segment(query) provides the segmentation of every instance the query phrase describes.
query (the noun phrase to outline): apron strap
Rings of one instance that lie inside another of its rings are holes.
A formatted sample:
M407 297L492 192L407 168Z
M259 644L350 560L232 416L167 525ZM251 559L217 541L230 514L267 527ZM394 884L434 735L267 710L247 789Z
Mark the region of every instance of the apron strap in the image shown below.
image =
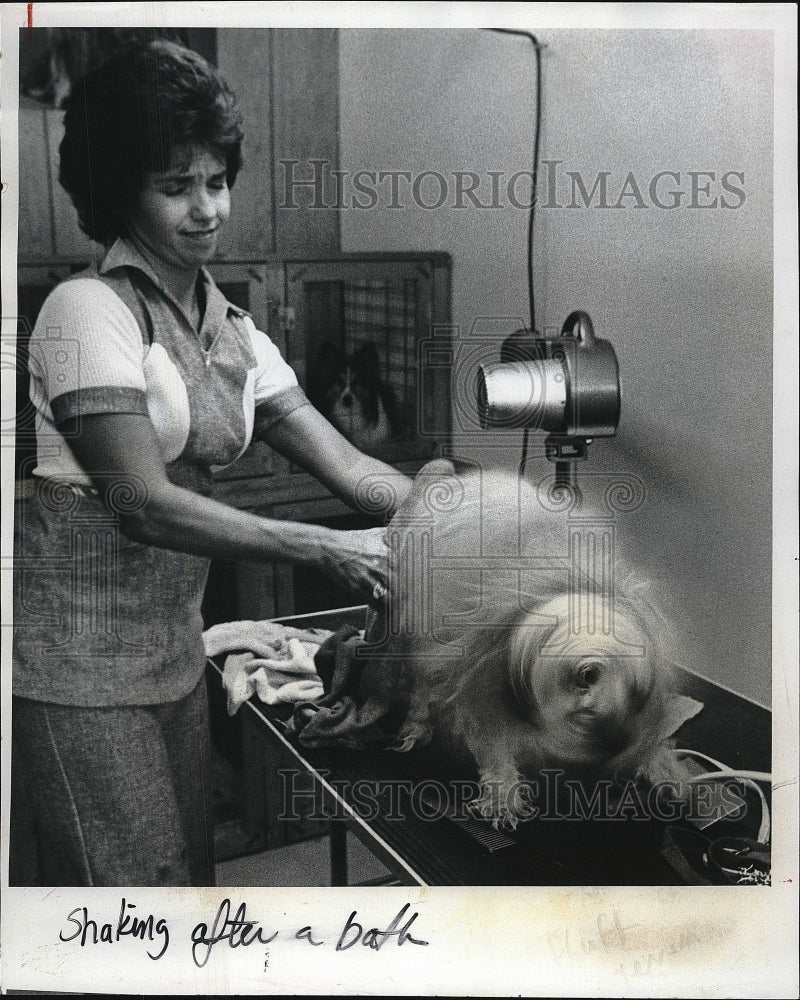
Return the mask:
M122 300L137 320L144 346L148 347L152 345L154 340L154 334L151 317L145 305L141 291L133 280L128 268L118 270L113 274L98 275L96 276L115 292Z

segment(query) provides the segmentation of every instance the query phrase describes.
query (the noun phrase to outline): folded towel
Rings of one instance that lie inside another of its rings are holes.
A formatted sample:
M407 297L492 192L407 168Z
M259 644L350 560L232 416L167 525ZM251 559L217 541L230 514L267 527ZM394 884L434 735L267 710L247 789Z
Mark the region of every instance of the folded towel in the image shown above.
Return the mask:
M223 673L223 684L228 696L227 708L230 715L234 715L242 704L255 694L266 704L310 702L322 696L324 689L315 667L314 656L320 646L332 633L321 629L300 629L269 621L240 621L223 623L211 627L203 635L207 656L215 656L227 651L237 651L226 658Z
M330 630L316 629L300 629L269 620L259 621L244 620L222 623L212 626L203 633L206 654L211 657L223 652L248 650L259 656L271 659L291 659L288 646L289 639L295 638L316 648L328 637L332 634Z
M320 697L323 692L323 686L314 669L314 664L298 640L289 640L294 646L296 655L293 661L273 661L256 658L252 653L232 654L226 658L223 673L223 685L227 693L227 707L229 715L234 715L242 704L255 693L264 704L292 703L305 702ZM306 669L307 677L297 676L301 669ZM294 674L285 671L287 666L293 668Z

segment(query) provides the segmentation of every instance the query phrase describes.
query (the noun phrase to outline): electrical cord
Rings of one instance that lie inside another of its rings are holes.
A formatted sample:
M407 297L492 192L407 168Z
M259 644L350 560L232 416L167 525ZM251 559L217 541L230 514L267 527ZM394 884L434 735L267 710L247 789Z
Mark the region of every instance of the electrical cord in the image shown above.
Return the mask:
M692 783L697 783L708 780L731 779L738 780L756 792L759 797L761 808L761 821L756 840L761 844L766 844L770 841L771 827L770 814L765 795L757 782L772 782L772 775L768 772L749 770L733 769L721 762L699 751L688 749L674 749L676 755L692 756L712 765L719 769L693 776L688 780Z
M528 221L527 244L527 276L530 322L530 328L535 334L536 330L534 265L533 254L535 215L537 196L537 188L541 123L541 96L542 88L541 51L543 47L532 33L520 30L501 28L486 29L495 33L514 35L526 38L532 43L535 57L535 115L534 120L535 130L533 152L531 202ZM523 437L522 452L519 468L519 479L524 478L526 468L529 439L529 431L526 427Z
M520 480L524 479L525 475L528 450L529 434L529 428L525 427L523 434L522 452L519 467L519 471L518 475Z
M526 38L532 43L534 49L536 74L535 85L535 130L533 154L531 202L529 213L527 262L530 327L532 331L536 331L535 297L533 263L533 255L535 210L537 198L537 186L541 122L541 94L542 90L541 51L543 47L532 33L520 30L501 28L486 29L495 33L514 35Z

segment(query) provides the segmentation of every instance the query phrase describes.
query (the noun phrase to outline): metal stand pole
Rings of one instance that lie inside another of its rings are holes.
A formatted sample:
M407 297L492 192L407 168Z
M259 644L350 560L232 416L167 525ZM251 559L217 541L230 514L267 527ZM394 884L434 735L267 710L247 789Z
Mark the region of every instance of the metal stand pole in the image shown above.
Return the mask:
M581 494L577 482L577 476L576 463L571 460L556 460L555 464L556 468L555 476L556 488L561 487L567 488L575 497L576 505L581 502Z

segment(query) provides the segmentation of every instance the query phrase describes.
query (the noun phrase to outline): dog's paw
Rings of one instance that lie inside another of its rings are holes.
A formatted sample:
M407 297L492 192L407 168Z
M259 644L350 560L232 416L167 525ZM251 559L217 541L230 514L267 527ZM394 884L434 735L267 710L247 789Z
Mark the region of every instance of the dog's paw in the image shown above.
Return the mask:
M518 824L519 818L514 811L502 806L492 798L487 799L482 795L468 803L470 809L483 820L491 824L494 829L499 830L513 831Z
M405 724L398 733L397 742L392 745L390 749L400 752L407 752L416 747L421 747L430 743L433 736L433 727L428 723L416 721L409 724Z
M493 822L498 814L498 803L494 796L483 789L480 795L468 803L469 810L476 815L485 820Z
M497 829L514 830L519 822L534 818L538 813L534 791L529 783L520 777L512 781L499 781L482 777L479 796L470 803L470 808L482 818L490 822Z
M408 735L391 744L387 749L397 752L408 752L412 750L416 744L416 741L413 736Z

